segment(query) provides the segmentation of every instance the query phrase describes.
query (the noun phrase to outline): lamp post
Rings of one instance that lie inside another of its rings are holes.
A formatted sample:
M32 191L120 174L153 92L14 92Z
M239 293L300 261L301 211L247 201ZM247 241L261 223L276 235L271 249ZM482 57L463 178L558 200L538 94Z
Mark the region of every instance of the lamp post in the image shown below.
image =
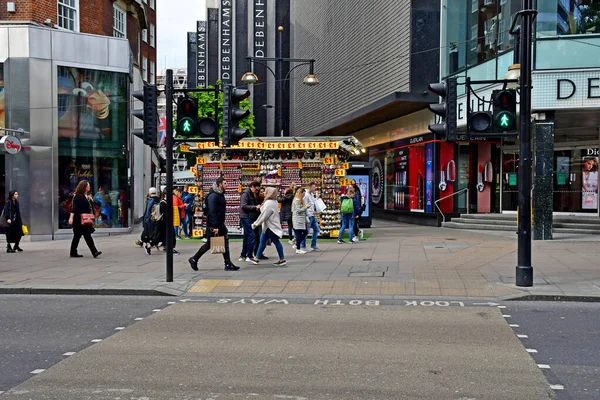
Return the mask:
M286 58L280 57L283 53L282 48L282 40L281 36L283 31L283 27L279 25L278 29L279 43L278 56L274 58L258 57L246 57L248 67L248 71L243 75L241 79L244 84L250 85L258 83L258 76L252 70L252 64L257 63L266 67L273 75L275 79L276 87L277 106L275 108L275 126L274 130L275 136L284 136L284 127L283 98L284 84L289 78L292 71L297 68L304 65L309 65L309 74L304 78L303 83L308 86L315 86L320 82L314 73L314 59L308 59ZM282 80L283 72L283 62L299 63L288 72ZM269 67L266 62L274 61L276 65L275 71Z
M522 10L517 13L509 32L517 37L517 45L515 49L515 57L514 64L510 66L505 78L514 78L518 76L520 87L520 100L519 165L518 216L518 260L516 268L516 285L524 287L533 286L533 269L531 259L531 201L532 179L531 136L531 100L532 78L532 26L537 12L532 5L532 0L522 0ZM515 29L515 23L520 16L522 23L522 27ZM519 59L515 58L519 52Z

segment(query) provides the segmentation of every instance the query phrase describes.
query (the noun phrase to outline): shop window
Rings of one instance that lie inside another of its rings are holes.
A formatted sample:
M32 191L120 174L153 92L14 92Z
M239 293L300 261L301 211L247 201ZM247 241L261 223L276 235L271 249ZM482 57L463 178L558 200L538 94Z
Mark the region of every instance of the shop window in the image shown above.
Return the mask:
M58 66L58 106L59 166L58 170L59 194L59 228L69 228L68 221L74 190L80 180L85 179L89 181L92 188L93 204L97 228L114 228L127 227L129 218L128 207L129 202L127 130L128 126L127 84L128 74Z

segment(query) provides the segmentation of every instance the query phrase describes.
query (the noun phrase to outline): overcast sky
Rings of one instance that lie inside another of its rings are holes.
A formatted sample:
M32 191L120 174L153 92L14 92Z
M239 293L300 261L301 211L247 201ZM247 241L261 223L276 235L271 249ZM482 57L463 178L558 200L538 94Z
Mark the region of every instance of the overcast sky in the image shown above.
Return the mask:
M196 21L201 20L206 20L206 11L205 0L157 0L157 59L157 68L160 74L161 69L170 68L187 68L187 32L196 32Z

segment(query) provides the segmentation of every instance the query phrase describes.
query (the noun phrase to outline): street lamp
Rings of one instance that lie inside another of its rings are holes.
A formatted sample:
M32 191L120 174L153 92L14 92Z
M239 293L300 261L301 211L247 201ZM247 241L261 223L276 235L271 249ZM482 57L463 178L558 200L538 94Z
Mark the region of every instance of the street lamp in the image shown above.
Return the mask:
M303 84L312 87L320 83L314 72L314 67L315 59L282 58L282 42L281 35L283 31L283 27L279 26L277 30L279 35L279 57L272 58L260 57L247 57L248 72L243 75L241 79L244 84L251 85L255 84L259 82L259 78L252 70L252 63L257 63L266 67L273 75L275 79L278 101L277 107L275 109L276 114L275 121L275 134L279 133L280 136L284 136L283 129L284 129L283 120L283 92L284 84L290 77L291 72L298 67L305 65L309 65L309 74L303 80ZM282 80L281 77L283 74L282 68L284 62L299 63L288 72ZM274 61L276 65L275 72L265 63L270 61Z

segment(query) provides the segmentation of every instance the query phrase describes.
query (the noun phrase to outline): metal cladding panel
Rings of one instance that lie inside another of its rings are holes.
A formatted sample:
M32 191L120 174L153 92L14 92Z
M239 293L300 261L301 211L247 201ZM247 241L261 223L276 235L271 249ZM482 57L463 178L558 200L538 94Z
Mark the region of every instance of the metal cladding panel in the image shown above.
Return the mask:
M57 62L74 62L78 63L85 62L85 64L102 65L109 65L108 49L109 47L108 40L102 37L89 35L83 35L60 31L52 31L52 48L53 60Z
M321 83L315 87L307 87L301 83L308 69L297 68L292 74L292 97L290 125L290 136L300 136L320 128L327 123L356 111L394 92L410 92L410 84L411 0L379 0L372 2L358 2L343 0L304 0L291 3L291 17L293 28L293 42L292 57L316 59L315 72Z
M9 57L9 29L6 27L0 27L0 58L4 59Z
M30 28L29 32L30 54L30 58L51 59L52 55L51 36L52 31L48 29Z
M48 78L52 76L52 64L51 60L31 59L29 61L29 67L30 113L30 118L31 146L52 146L54 134L52 122L57 110L53 108L53 97L56 96L56 90L53 84L54 80Z
M10 27L8 38L10 57L29 57L29 38L29 27Z
M22 205L21 209L27 209L30 213L29 225L30 229L30 234L49 234L54 232L53 223L54 216L58 215L58 210L54 210L55 198L55 192L53 188L54 177L58 175L57 166L53 158L53 148L49 146L32 146L29 150L30 164L29 176L27 178L27 182L29 186L29 196L27 196L29 203L29 208ZM20 196L19 200L20 202L24 196Z
M126 40L111 38L102 38L107 41L108 49L108 65L112 67L129 70L130 64L129 54L130 52L130 46L128 41Z

